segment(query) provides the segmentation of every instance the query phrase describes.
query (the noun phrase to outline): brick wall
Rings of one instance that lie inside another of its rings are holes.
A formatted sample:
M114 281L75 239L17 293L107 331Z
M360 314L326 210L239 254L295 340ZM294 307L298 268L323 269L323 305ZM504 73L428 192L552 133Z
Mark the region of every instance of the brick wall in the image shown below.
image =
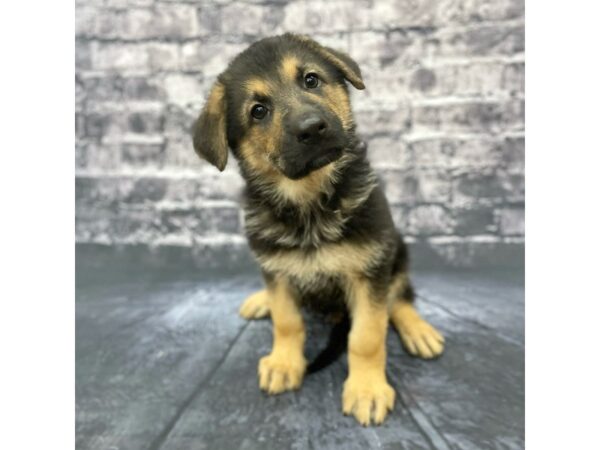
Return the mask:
M212 83L233 56L259 37L293 31L310 34L321 42L350 53L361 66L368 90L352 93L360 133L368 140L371 161L381 175L397 223L414 246L457 264L471 264L481 257L493 260L523 248L524 233L524 0L445 0L343 1L339 0L247 1L77 0L76 13L76 242L107 244L147 244L160 247L184 246L205 252L219 248L244 251L243 224L237 201L242 182L233 163L223 174L198 159L192 148L189 130Z

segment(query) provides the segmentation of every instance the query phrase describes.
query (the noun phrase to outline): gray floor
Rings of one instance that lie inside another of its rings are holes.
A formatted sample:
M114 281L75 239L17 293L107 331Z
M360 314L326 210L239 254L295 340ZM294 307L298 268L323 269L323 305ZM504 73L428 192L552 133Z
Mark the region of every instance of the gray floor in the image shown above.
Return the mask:
M419 310L446 335L447 351L438 361L422 361L406 355L395 332L388 336L388 378L398 393L395 409L381 427L361 428L353 418L341 415L341 391L346 372L345 358L306 379L300 391L269 398L257 389L256 361L270 350L270 321L246 322L237 316L237 308L245 297L262 285L256 271L232 273L200 270L176 252L168 258L144 258L133 251L79 247L77 253L76 340L76 437L78 449L366 449L522 449L524 445L524 281L521 269L450 270L437 268L415 270L413 276L419 296ZM324 343L328 329L317 322L310 327L306 354L313 355Z

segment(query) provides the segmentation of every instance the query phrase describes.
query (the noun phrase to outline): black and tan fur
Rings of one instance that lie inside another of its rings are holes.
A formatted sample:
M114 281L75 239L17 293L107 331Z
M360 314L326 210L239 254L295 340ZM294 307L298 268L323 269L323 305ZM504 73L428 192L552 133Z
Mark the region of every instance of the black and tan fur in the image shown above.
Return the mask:
M288 34L258 41L235 58L217 80L194 129L194 148L201 157L223 170L231 150L247 183L244 208L247 237L264 274L266 288L245 300L240 309L241 316L250 319L271 316L273 324L273 347L271 353L260 360L258 370L260 388L272 394L299 388L308 365L304 356L305 328L300 307L309 307L331 313L347 310L351 319L348 347L349 374L343 388L342 407L344 413L353 414L361 424L381 423L394 404L395 392L386 380L386 336L389 320L398 331L405 348L416 357L432 358L442 353L444 340L436 330L421 318L413 306L414 296L407 272L407 250L400 234L394 227L387 202L366 157L366 146L357 139L346 81L358 89L365 89L359 67L348 55L323 46L304 36ZM253 117L265 111L254 105L262 105L268 111L263 118ZM312 88L315 76L319 83Z

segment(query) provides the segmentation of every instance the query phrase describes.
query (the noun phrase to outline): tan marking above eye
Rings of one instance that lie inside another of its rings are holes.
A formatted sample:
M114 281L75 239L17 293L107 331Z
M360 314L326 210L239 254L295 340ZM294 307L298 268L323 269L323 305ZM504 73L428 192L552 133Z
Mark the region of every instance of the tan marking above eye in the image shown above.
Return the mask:
M257 78L253 78L244 82L244 86L247 92L252 95L259 95L265 97L270 96L272 90L270 85L265 80Z
M284 80L292 81L296 79L298 72L299 61L296 57L292 56L287 56L283 58L279 71L281 75Z

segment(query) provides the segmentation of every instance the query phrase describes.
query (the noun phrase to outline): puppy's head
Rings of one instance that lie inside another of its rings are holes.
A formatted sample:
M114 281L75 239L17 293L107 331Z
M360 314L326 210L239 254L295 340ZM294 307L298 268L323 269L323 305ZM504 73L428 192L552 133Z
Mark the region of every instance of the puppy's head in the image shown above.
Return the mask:
M258 41L236 57L218 79L194 128L194 148L198 154L221 170L226 166L229 147L246 172L273 177L281 176L294 180L301 179L339 159L353 142L355 128L351 111L346 81L358 89L365 89L359 67L348 55L323 46L304 36L287 34Z

